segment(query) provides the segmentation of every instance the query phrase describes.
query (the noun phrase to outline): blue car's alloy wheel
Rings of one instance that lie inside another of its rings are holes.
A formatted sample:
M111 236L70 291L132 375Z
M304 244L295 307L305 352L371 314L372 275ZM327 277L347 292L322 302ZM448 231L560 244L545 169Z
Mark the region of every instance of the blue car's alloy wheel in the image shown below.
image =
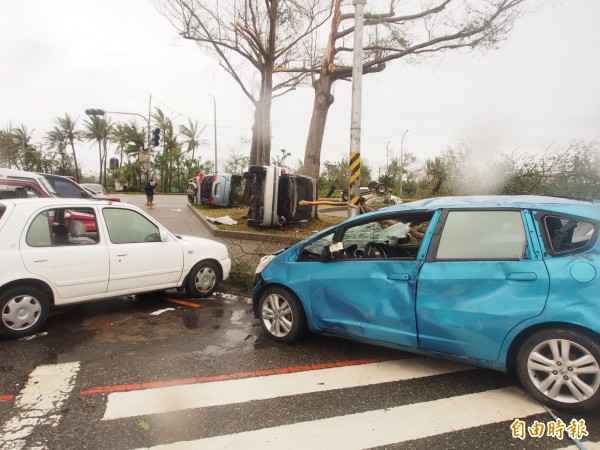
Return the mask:
M259 312L261 325L270 338L277 341L289 343L294 341L301 337L306 331L306 318L301 304L297 297L289 291L285 289L277 287L270 287L261 296L259 304Z
M584 412L595 408L600 405L600 346L596 341L585 335L572 330L546 330L536 333L526 340L518 354L517 369L522 384L533 396L545 403L562 410L574 412Z

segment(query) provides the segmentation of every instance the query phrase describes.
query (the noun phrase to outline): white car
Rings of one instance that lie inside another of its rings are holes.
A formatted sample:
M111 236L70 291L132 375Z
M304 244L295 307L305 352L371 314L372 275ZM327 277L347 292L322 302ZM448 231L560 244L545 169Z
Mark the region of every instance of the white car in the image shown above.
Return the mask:
M205 238L174 235L139 208L128 204L80 199L0 199L0 336L15 338L34 333L44 324L51 307L172 288L183 288L196 297L206 297L212 294L220 282L228 278L232 264L225 245Z

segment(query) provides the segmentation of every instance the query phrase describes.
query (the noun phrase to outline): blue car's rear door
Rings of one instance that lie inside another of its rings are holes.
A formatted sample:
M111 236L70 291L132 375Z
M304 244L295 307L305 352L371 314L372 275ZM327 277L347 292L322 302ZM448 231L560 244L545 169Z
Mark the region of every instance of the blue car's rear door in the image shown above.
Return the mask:
M538 241L533 232L529 233L531 218L528 212L514 210L462 210L446 211L440 221L441 233L437 233L426 260L419 274L416 305L419 346L426 349L487 360L496 360L504 338L515 325L542 312L546 302L549 286L548 272L542 259Z

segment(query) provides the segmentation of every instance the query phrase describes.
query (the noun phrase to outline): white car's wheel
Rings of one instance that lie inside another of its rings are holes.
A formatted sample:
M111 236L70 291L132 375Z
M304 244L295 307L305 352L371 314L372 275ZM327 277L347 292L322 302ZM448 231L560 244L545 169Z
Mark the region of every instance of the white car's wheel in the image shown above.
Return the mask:
M307 327L306 318L303 307L295 295L286 289L278 287L269 287L261 296L259 302L259 315L261 326L271 339L281 342L288 343L295 341L305 334Z
M17 287L8 290L0 296L0 335L11 338L16 338L35 333L43 324L48 317L50 305L47 296L41 290L31 287Z
M188 276L187 289L186 289L191 296L203 298L210 296L214 292L218 285L220 280L220 269L217 263L210 261L202 261L193 267Z
M529 337L520 348L517 358L517 371L521 382L528 392L543 403L560 410L578 413L592 410L600 405L600 344L586 335L572 330L553 329L538 332Z

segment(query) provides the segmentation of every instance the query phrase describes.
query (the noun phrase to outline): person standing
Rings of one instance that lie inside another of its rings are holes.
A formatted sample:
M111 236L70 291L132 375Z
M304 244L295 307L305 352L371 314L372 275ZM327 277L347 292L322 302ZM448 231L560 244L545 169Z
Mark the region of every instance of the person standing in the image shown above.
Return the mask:
M153 200L156 183L152 178L151 180L149 180L145 188L147 199L146 207L149 208L153 209L154 205Z

